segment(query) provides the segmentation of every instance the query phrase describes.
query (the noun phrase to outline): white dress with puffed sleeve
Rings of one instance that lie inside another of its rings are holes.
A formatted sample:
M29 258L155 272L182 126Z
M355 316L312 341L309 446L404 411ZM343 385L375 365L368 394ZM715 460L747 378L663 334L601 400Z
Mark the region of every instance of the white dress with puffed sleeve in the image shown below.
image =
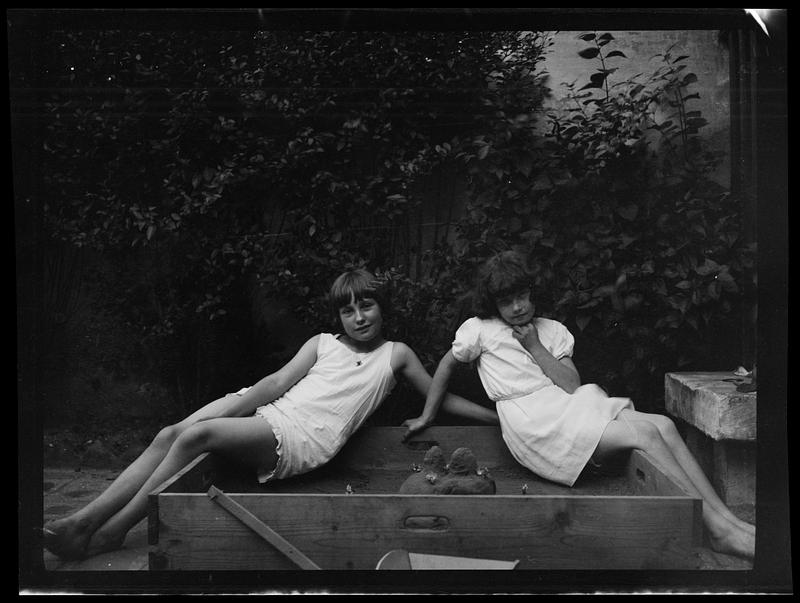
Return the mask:
M464 322L457 331L452 346L453 355L461 362L476 362L480 380L489 398L495 401L503 438L512 454L521 464L545 479L572 486L591 457L608 423L616 418L620 411L627 408L633 409L633 404L629 398L610 397L596 384L583 385L570 395L546 376L530 354L514 336L512 327L498 318L481 319L473 317ZM534 322L542 344L557 359L572 356L575 338L564 325L557 321L545 318L535 318Z

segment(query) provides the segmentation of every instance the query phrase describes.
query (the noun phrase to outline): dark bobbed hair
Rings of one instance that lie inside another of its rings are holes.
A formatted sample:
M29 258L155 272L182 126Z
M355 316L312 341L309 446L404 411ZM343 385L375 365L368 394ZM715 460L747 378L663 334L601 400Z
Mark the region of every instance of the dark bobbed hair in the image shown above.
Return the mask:
M329 307L337 323L339 322L339 309L343 306L350 304L352 299L359 300L366 298L374 298L380 307L382 314L386 315L389 309L387 287L385 282L379 279L369 270L361 268L347 271L339 275L332 284L328 296Z
M487 318L499 316L496 303L497 299L518 292L527 288L532 288L533 274L524 255L517 251L510 250L498 253L484 262L478 270L473 295L473 312L480 318Z

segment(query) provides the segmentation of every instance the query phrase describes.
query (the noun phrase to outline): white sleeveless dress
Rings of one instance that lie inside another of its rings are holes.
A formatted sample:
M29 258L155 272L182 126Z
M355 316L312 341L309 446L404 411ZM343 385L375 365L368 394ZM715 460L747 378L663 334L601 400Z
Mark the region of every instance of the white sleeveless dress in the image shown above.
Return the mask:
M572 486L591 457L608 423L626 408L634 409L629 398L609 397L599 386L592 384L581 385L572 395L557 386L544 373L520 342L514 338L512 327L499 318L481 319L474 317L464 322L457 331L452 347L453 355L461 362L476 361L479 377L489 398L495 402L504 441L517 461L545 479ZM574 337L561 322L537 317L534 322L543 345L558 359L573 355Z
M262 483L272 479L281 479L308 472L330 461L354 433L379 406L397 384L391 365L393 342L387 341L370 353L356 354L335 336L328 333L321 333L318 344L317 360L309 372L282 396L273 402L256 408L255 414L267 420L272 428L277 440L278 461L274 471L258 471L258 480Z

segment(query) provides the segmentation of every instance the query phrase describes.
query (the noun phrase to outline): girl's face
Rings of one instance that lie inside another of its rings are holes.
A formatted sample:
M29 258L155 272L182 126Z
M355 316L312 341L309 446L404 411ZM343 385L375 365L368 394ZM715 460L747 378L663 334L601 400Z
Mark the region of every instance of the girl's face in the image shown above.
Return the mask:
M534 317L535 305L530 301L531 288L523 288L513 293L500 297L495 300L498 312L503 320L510 325L515 326L523 325L531 322Z
M368 342L380 336L382 329L382 313L379 305L374 298L367 297L357 300L352 296L350 303L339 308L339 316L346 335L355 342Z

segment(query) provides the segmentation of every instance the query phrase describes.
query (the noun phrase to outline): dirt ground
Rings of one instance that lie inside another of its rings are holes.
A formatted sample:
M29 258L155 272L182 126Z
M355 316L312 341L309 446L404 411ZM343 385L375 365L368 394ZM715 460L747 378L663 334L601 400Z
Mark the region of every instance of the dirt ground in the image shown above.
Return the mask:
M61 467L68 466L110 469L122 469L137 457L146 447L158 431L162 425L142 420L127 420L111 424L88 421L84 424L53 428L44 428L43 433L43 463L45 467Z

